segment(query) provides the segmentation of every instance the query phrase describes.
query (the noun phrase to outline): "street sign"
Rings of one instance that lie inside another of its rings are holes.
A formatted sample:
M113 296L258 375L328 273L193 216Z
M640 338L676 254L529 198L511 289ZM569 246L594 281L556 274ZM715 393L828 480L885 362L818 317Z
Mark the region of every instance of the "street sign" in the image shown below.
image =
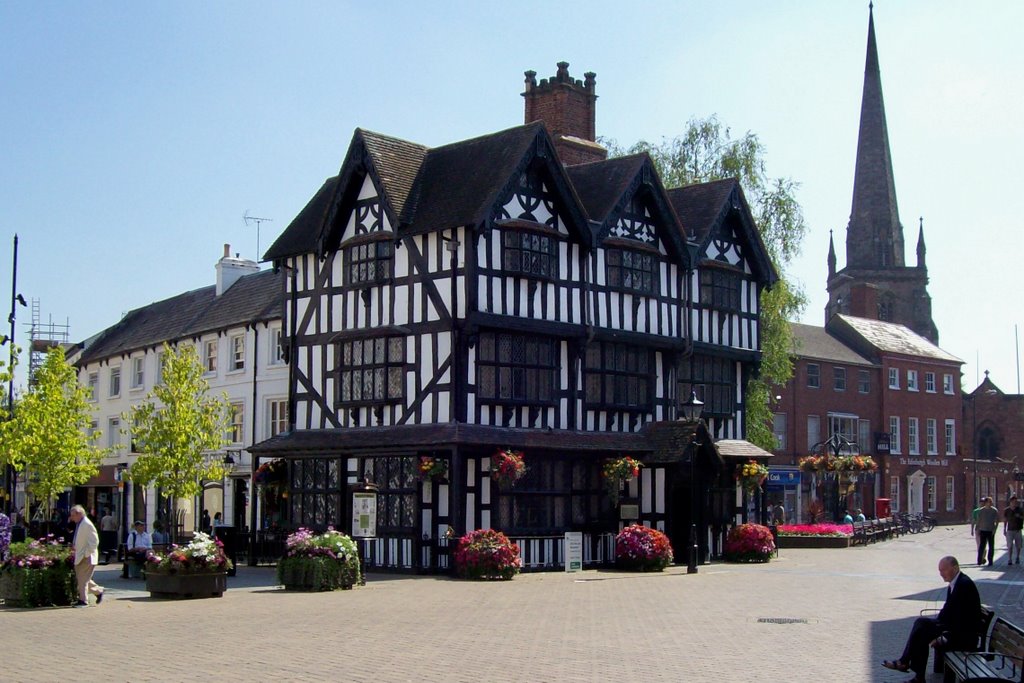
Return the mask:
M352 534L353 538L375 538L377 525L376 518L376 502L377 494L373 492L363 492L355 491L353 495L353 502L352 517L353 523Z
M571 572L582 571L583 549L583 536L582 532L566 532L564 544L565 548L565 572Z

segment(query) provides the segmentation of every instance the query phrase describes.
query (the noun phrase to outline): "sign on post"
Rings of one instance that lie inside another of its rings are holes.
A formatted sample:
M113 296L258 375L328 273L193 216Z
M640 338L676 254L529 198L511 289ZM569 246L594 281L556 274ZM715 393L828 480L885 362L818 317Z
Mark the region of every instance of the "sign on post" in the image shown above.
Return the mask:
M377 525L376 518L376 493L371 491L355 491L353 495L353 503L352 518L353 522L352 533L353 538L375 538Z
M583 536L582 532L566 532L564 541L565 557L565 572L575 572L582 571L583 553Z

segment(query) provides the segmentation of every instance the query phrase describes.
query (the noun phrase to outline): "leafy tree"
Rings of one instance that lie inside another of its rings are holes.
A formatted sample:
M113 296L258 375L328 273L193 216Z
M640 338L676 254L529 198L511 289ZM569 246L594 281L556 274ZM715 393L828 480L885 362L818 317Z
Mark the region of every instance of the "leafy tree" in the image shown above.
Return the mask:
M131 408L130 415L126 415L139 455L128 471L129 480L143 486L154 485L172 500L175 513L179 499L193 498L202 491L202 480L222 479L225 473L219 461L207 454L226 445L226 433L229 423L229 406L226 397L208 397L209 385L203 378L203 369L194 346L188 345L176 351L164 344L162 383L154 387L144 402Z
M47 354L41 366L36 370L29 390L19 398L13 415L0 426L0 458L26 476L26 490L30 495L43 502L48 519L55 497L70 487L82 484L98 472L99 464L107 452L94 446L100 432L90 432L91 414L94 408L89 401L89 390L78 383L76 371L67 361L61 348L53 348ZM26 508L26 518L31 516Z
M769 451L777 446L772 429L773 388L785 385L793 375L791 330L787 321L800 313L806 301L799 288L785 278L785 268L800 252L806 229L801 208L795 196L799 184L788 178L771 178L765 171L765 149L756 134L748 132L740 138L732 139L730 129L722 125L715 115L703 119L691 119L682 135L657 144L641 141L624 151L612 140L608 145L612 156L645 152L651 156L665 186L670 188L734 177L738 178L773 263L780 275L779 281L764 293L761 300L761 325L762 359L759 377L749 380L746 395L747 419L747 439Z

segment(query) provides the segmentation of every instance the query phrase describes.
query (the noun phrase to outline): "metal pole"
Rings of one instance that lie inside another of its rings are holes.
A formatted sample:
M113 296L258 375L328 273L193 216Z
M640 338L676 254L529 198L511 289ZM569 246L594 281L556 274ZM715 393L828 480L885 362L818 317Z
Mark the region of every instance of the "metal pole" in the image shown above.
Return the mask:
M978 508L979 491L978 468L977 437L976 433L977 419L976 408L977 410L976 402L977 396L972 396L972 440L971 445L973 460L974 486L973 484L974 502L972 512L972 524L973 522L973 510Z
M697 536L697 527L696 523L697 513L697 504L696 500L698 489L696 479L696 469L695 465L697 454L697 446L695 436L691 441L690 468L691 504L691 521L689 554L687 568L687 574L698 574L698 558L699 550Z
M17 284L18 237L15 233L13 240L13 256L11 302L11 309L9 319L10 327L9 340L9 369L11 373L9 380L7 400L8 418L13 418L14 406L13 400L15 349L15 328L17 293ZM12 464L6 467L7 498L7 511L9 515L16 509L16 472Z

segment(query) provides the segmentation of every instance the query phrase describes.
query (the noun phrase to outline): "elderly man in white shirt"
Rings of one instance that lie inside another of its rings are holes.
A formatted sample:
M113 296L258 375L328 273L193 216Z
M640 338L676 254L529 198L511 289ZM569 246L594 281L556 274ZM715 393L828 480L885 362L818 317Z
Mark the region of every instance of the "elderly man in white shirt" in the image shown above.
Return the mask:
M78 593L78 600L75 607L88 607L88 597L89 593L95 594L97 605L103 601L104 589L93 581L93 577L98 558L99 536L95 527L85 514L84 508L80 505L76 505L71 508L69 519L77 526L74 533L75 569Z

